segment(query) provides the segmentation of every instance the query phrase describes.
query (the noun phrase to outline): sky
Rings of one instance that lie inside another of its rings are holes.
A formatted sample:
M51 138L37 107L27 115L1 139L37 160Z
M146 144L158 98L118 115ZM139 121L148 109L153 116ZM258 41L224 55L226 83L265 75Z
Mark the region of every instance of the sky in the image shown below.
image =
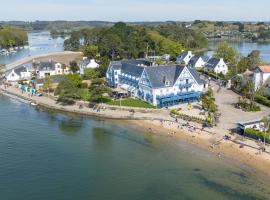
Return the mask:
M101 21L127 21L131 22L142 21L165 21L169 20L178 21L189 21L197 19L204 20L235 21L270 21L270 14L269 10L270 4L270 0L0 0L0 21L6 21L17 20L24 21L47 20L67 20L74 21L79 20L92 21L96 20Z

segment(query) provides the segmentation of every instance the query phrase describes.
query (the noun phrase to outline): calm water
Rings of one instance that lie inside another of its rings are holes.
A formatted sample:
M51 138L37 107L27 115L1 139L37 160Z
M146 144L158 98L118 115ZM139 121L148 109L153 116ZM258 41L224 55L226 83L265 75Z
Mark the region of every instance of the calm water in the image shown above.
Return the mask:
M229 45L235 48L238 52L240 56L247 56L250 52L254 50L258 50L261 52L261 56L262 60L268 63L270 63L270 43L265 43L247 42L228 42ZM208 47L212 50L213 50L217 48L220 42L214 41L210 41ZM205 54L209 56L213 55L213 51L209 51Z
M215 155L187 143L165 137L151 135L138 130L129 125L118 122L70 116L47 111L37 110L25 104L0 96L0 188L1 200L15 200L19 199L36 200L72 200L76 199L121 200L194 199L231 199L249 200L254 199L270 199L270 181L259 179L254 170L228 159L218 160Z
M64 40L67 38L63 38L59 37L54 39L51 37L49 32L45 31L41 32L34 32L28 33L29 44L29 48L20 50L17 53L6 56L0 55L0 64L8 64L15 61L28 56L31 55L37 55L41 54L48 53L63 51L63 46ZM263 60L270 63L270 43L263 43L241 42L228 42L230 46L234 47L239 53L239 54L243 56L247 56L252 50L260 50L261 52L261 56ZM208 47L213 50L217 48L217 47L220 42L210 41ZM213 53L213 51L208 51L205 55L211 56Z
M49 32L30 32L32 33L28 33L29 47L29 48L18 50L16 53L8 55L0 55L0 64L8 64L15 61L28 56L43 54L48 53L63 51L63 45L65 38L63 38L59 37L54 39L51 37Z

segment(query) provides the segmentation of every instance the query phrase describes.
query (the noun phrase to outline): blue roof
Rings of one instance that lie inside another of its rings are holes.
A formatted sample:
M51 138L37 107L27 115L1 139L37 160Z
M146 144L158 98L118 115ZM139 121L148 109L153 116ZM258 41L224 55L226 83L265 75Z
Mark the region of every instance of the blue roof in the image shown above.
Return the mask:
M150 67L146 67L145 69L150 81L153 88L165 87L165 81L169 81L169 83L168 87L173 86L184 68L184 67L177 65L174 65L170 66L162 66Z
M140 77L141 76L144 69L144 67L133 64L123 62L122 65L121 69L121 73L129 74L136 77Z
M207 68L215 68L217 66L221 59L217 58L213 58L209 59L205 66Z
M169 83L168 87L169 87L173 86L182 72L184 68L183 66L177 65L174 65L170 66L164 66L150 67L146 67L145 70L148 75L150 81L153 88L156 88L165 87L165 81L169 81ZM187 68L190 72L191 74L199 85L205 84L205 81L200 78L200 76L196 70L192 68Z

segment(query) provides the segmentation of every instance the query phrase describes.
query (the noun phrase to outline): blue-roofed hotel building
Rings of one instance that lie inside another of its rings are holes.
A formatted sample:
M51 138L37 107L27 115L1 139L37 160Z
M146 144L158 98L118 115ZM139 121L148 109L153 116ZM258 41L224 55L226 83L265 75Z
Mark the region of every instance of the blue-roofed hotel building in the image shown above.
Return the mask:
M120 87L130 92L132 96L139 98L153 104L153 105L161 107L165 107L174 105L178 104L182 102L188 102L193 101L198 99L204 90L207 86L206 82L201 79L199 75L194 68L183 66L178 65L162 66L153 66L152 63L146 60L125 60L123 61L112 61L109 66L107 71L106 76L108 82L111 87Z

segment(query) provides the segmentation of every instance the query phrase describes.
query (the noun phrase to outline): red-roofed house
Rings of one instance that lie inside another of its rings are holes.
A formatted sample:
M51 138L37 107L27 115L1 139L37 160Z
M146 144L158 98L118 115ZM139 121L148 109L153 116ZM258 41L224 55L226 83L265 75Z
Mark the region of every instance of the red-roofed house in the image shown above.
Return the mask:
M255 89L256 90L260 88L268 79L269 81L270 75L270 65L263 65L265 66L260 66L256 67L254 71L253 78Z

